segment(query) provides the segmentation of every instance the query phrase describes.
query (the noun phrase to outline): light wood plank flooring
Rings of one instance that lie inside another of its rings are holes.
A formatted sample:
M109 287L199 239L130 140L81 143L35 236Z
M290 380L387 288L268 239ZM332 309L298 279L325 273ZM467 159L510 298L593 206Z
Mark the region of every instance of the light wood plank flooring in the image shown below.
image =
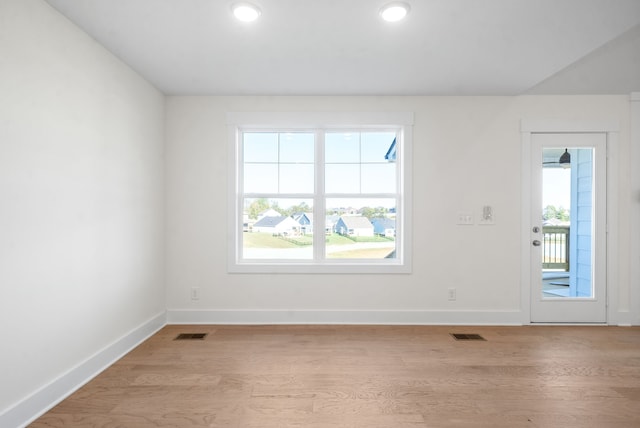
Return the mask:
M520 327L371 326L167 326L67 399L33 423L31 427L267 427L392 427L528 427L640 427L640 328L528 326ZM209 334L204 340L174 341L176 334L201 331ZM479 333L487 341L455 341L448 333Z

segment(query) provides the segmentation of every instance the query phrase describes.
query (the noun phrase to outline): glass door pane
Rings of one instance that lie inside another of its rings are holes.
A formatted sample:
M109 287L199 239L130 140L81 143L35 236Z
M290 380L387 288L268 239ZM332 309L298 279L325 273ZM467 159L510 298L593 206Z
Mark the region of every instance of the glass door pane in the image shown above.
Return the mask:
M592 264L593 230L593 206L594 148L581 148L545 147L543 151L542 190L542 294L542 298L593 298Z

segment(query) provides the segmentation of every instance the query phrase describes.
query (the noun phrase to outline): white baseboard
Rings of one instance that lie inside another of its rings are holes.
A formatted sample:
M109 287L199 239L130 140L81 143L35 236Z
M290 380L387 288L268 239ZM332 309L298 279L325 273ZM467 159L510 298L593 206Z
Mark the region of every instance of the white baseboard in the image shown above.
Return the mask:
M166 324L166 313L163 312L149 320L106 347L49 383L12 407L0 414L0 427L25 427L104 370L156 332Z
M615 314L615 319L610 322L611 325L626 326L636 326L640 325L640 323L636 314L630 311L620 311Z
M518 311L366 311L358 310L352 311L316 310L167 310L167 324L344 324L401 325L522 325L522 313Z

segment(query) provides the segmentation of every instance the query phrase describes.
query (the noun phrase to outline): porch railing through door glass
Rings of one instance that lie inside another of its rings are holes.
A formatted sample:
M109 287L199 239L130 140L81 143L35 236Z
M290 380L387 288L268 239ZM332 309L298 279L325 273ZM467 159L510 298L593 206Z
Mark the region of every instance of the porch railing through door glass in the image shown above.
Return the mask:
M570 246L569 231L569 226L543 226L543 247L542 268L558 270L569 271L569 250Z

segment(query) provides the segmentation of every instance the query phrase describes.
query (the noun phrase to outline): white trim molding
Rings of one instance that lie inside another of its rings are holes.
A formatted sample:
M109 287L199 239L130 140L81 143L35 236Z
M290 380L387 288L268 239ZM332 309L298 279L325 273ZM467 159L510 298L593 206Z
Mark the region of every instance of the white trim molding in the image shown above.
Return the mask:
M498 310L488 311L396 310L256 310L201 310L177 309L167 311L167 324L233 324L254 325L277 324L321 324L368 325L522 325L520 311Z
M166 313L162 312L142 324L71 369L37 391L0 414L0 427L25 427L88 382L166 325Z
M340 126L389 126L398 125L411 126L414 122L414 112L227 112L227 125L251 127L260 127L264 126L277 127L292 127L292 123L304 128L315 127Z
M535 120L523 119L521 122L521 133L588 133L592 132L597 133L604 133L619 132L620 128L619 122L615 121L596 121L574 120L550 119L541 119Z
M630 186L631 193L630 210L630 238L629 259L630 265L629 304L629 312L625 324L634 325L640 325L640 170L637 165L640 165L640 92L635 92L630 94Z
M413 112L227 112L228 151L227 210L227 269L228 273L247 274L273 273L292 274L407 274L412 273L412 159L412 126L415 118ZM324 159L325 135L339 130L347 130L362 134L379 132L388 134L389 142L398 151L395 160L395 187L378 193L370 191L357 191L353 193L327 192L324 185L326 169ZM381 200L394 201L396 212L395 217L396 231L394 249L394 257L373 259L348 258L342 259L328 257L325 252L325 202L333 198L343 198L354 201ZM298 130L313 136L315 153L312 161L308 161L314 174L313 183L306 186L304 192L257 191L255 186L245 186L244 140L245 136L255 132L267 132L275 135ZM302 200L309 201L315 216L313 242L308 254L289 256L269 252L258 257L249 256L243 245L245 233L243 217L246 210L244 203L254 198Z

